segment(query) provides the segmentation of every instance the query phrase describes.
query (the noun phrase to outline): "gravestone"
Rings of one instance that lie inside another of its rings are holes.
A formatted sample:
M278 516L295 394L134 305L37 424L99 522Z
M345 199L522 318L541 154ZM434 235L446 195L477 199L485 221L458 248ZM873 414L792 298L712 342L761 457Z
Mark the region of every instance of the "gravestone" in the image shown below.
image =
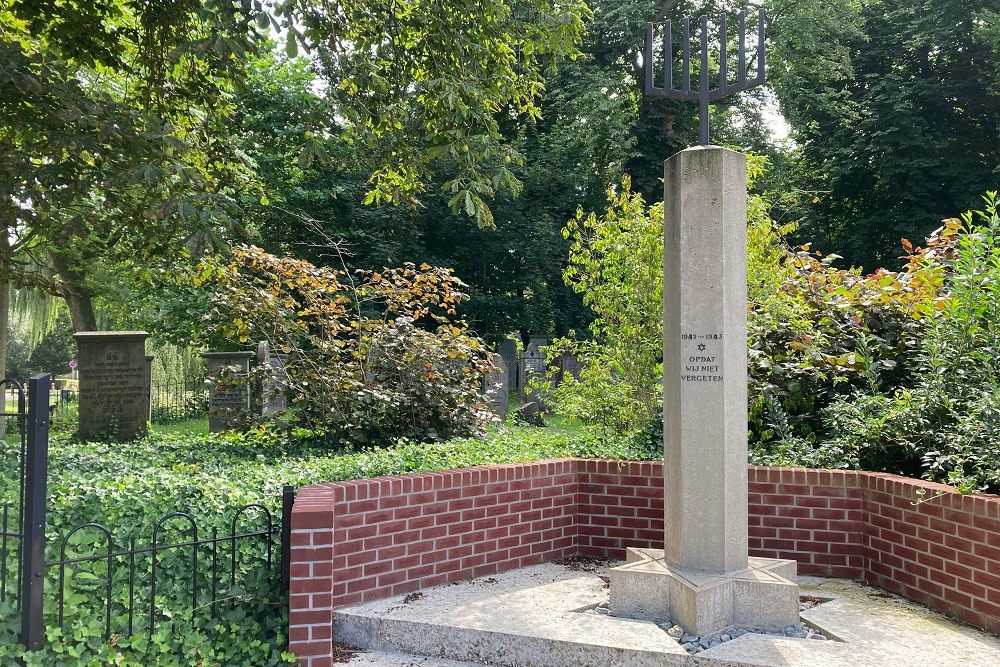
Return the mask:
M502 420L506 420L509 412L509 400L510 378L505 360L501 354L493 354L494 369L483 377L483 393L487 398L494 413Z
M534 344L530 344L522 353L519 364L520 375L519 380L519 396L521 404L521 416L530 423L538 423L542 412L548 410L537 390L533 390L528 386L532 377L544 377L546 370L546 355Z
M747 372L746 171L745 155L714 146L684 150L665 162L664 289L664 334L665 550L628 548L626 564L610 571L610 605L614 616L668 618L691 634L703 636L735 626L780 628L799 623L795 561L748 557L747 433L748 423Z
M559 358L560 378L560 382L569 376L576 380L580 379L583 366L582 361L576 356L572 354L566 353Z
M285 368L283 355L271 352L267 341L261 341L258 346L257 355L257 364L265 368L260 384L260 411L262 415L273 414L283 412L287 409L286 398L283 387L285 376Z
M249 374L250 360L256 356L254 352L208 352L201 355L207 362L209 376L211 380L209 392L209 432L223 431L233 427L250 412L250 392L246 382L242 381Z
M518 387L518 355L516 343L509 339L505 339L499 346L499 354L503 357L509 377L508 385L513 385L513 389Z
M546 358L545 354L532 344L525 349L520 358L519 368L520 372L519 384L520 396L522 403L528 400L529 390L528 385L531 377L544 377L546 369Z
M81 436L88 437L104 433L114 424L116 438L121 441L130 440L145 432L148 424L150 404L147 360L145 352L145 341L149 334L143 331L109 332L79 332L73 336L78 346L79 406L79 429Z
M550 339L546 337L538 336L530 336L529 339L528 347L532 347L532 346L536 349L544 352L544 348L550 344Z

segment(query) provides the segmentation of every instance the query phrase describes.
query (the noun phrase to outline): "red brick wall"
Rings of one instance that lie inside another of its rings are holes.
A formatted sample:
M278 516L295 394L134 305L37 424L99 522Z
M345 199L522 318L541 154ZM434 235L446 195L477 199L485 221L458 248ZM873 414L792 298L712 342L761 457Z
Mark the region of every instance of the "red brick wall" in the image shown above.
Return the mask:
M866 481L864 500L866 519L865 580L982 628L1000 633L1000 497L981 495L959 495L950 487L881 473L862 473ZM917 495L918 488L924 490L923 500Z
M584 555L622 557L627 546L663 548L664 526L663 462L633 462L609 460L580 460L578 472L578 551Z
M863 506L857 473L850 471L829 471L751 467L749 471L749 544L751 556L797 559L800 574L859 578L863 570ZM663 463L658 462L583 461L579 473L579 551L584 554L621 557L628 546L663 547Z
M579 461L571 459L362 480L301 488L292 513L292 548L290 618L290 648L307 667L331 667L330 637L332 608L404 593L452 581L533 565L576 553L576 473Z
M290 618L290 647L307 667L329 667L332 608L398 594L451 581L535 564L575 553L621 556L627 546L663 547L663 500L662 463L566 459L308 486L299 491L293 512ZM800 573L862 579L994 632L1000 632L1000 496L959 496L949 487L890 475L864 472L751 467L749 471L749 544L751 555L796 559Z
M790 469L751 467L749 474L749 543L751 555L798 560L798 572L802 574L852 578L861 578L864 566L864 516L861 477L854 471Z

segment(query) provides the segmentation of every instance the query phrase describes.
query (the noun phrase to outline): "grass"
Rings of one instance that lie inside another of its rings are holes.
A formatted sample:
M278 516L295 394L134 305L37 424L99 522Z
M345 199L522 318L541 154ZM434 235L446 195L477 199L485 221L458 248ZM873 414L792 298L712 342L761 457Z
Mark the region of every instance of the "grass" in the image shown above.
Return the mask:
M159 435L192 436L205 436L209 431L209 422L207 418L194 418L185 420L171 422L151 424L150 431L154 436Z

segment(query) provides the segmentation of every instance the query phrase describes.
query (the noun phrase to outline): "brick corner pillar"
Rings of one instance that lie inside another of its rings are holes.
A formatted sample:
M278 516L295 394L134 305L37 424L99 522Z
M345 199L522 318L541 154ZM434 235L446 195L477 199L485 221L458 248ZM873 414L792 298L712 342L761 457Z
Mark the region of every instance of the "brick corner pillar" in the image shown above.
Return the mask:
M336 487L325 485L301 487L296 497L292 513L289 607L289 650L296 655L301 667L333 667L332 632L333 605L332 600L333 578L334 511Z

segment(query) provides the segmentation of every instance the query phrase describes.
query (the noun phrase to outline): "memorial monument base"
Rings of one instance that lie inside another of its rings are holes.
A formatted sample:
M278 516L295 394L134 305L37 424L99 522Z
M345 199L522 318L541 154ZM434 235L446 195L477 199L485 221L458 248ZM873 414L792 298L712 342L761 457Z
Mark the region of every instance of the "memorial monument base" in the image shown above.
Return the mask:
M746 569L723 575L673 569L666 563L663 550L628 548L625 564L609 570L611 616L652 620L668 619L692 635L705 636L734 627L781 628L799 624L799 587L796 581L796 561L750 557Z

